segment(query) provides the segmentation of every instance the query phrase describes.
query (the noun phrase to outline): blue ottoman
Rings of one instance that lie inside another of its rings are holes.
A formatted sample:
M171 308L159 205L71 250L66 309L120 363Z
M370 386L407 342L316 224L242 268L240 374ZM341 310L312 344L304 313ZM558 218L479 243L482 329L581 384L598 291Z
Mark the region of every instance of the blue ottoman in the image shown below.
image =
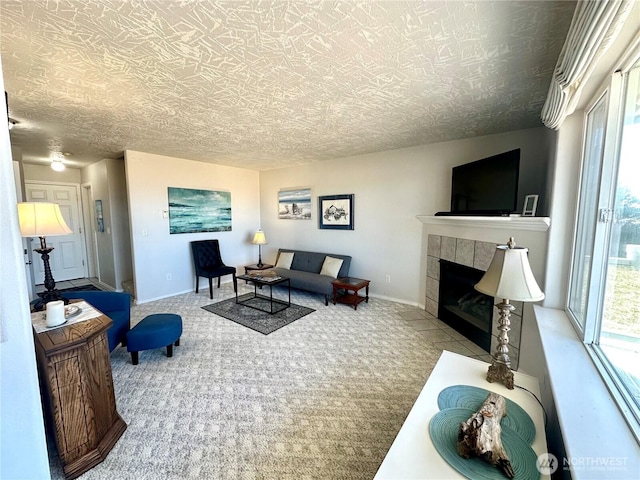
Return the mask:
M166 346L167 350L167 356L172 358L173 352L173 345L178 346L182 332L182 320L179 315L163 313L165 314L153 314L146 317L131 329L127 333L127 351L131 353L133 366L138 364L138 351L160 348Z

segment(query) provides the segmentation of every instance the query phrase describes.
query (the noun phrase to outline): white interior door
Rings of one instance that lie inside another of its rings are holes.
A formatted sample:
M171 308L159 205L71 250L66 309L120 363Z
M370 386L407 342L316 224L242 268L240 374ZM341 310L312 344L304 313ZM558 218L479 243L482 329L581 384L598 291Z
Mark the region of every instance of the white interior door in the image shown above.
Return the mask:
M26 201L33 202L46 202L57 203L65 220L73 233L68 235L46 237L47 245L55 249L49 254L52 276L57 282L72 279L83 278L87 276L87 269L85 259L85 253L77 187L66 185L42 184L26 182L25 188L26 192ZM44 284L44 266L42 260L34 254L33 267L36 284ZM31 249L39 248L39 239L31 239Z

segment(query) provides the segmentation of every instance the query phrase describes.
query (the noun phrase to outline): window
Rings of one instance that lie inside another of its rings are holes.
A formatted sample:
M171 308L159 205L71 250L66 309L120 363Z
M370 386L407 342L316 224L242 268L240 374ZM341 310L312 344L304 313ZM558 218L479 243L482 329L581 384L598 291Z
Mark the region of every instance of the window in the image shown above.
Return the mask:
M639 436L640 414L640 61L625 71L613 75L607 88L596 100L586 114L583 162L568 307L569 312L603 374Z
M597 211L600 173L604 146L604 136L606 121L606 97L604 94L587 115L585 155L579 201L579 206L576 242L576 253L573 260L573 281L571 285L569 307L581 329L584 330L587 316L587 301L591 275L591 256L594 247L595 231L597 215L592 214Z

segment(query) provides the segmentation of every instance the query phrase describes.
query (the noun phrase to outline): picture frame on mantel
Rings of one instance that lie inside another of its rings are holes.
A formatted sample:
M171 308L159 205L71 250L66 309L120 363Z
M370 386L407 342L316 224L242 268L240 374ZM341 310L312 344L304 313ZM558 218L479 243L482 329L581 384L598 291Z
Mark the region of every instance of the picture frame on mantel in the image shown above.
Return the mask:
M535 216L537 207L538 199L539 195L527 195L525 197L523 209L522 216Z
M348 230L354 230L354 194L346 194L342 195L318 196L319 220L319 229L325 229Z

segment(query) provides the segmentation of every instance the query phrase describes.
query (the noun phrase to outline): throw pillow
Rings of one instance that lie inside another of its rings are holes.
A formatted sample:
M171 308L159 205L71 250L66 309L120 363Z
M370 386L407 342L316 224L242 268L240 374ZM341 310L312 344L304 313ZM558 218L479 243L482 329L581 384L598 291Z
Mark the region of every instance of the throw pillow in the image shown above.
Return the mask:
M343 261L342 259L334 258L335 257L326 256L321 270L320 274L330 276L334 278L337 278L340 269L342 265Z
M278 258L276 266L277 268L290 269L293 260L294 254L294 252L280 252L280 254Z

